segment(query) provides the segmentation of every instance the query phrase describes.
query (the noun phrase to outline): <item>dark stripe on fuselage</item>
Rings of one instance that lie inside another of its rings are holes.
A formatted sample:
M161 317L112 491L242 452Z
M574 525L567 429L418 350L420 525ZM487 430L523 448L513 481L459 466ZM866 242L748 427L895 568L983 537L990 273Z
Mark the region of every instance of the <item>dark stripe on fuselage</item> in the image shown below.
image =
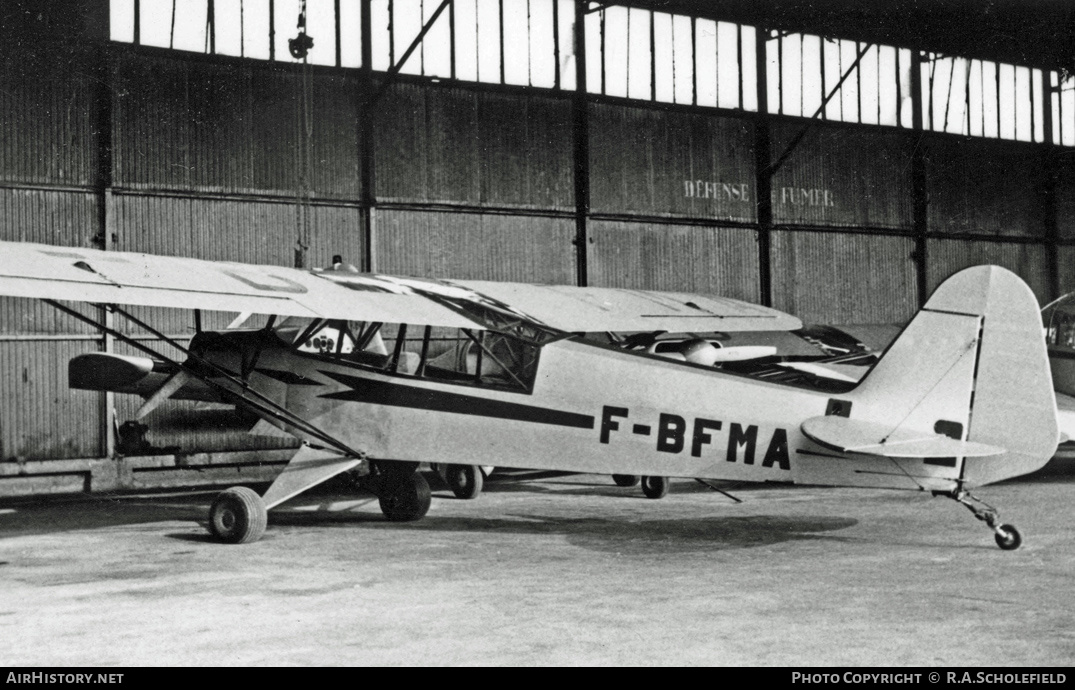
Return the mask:
M352 401L372 404L419 409L588 429L593 429L595 425L594 416L455 393L353 376L321 370L324 375L348 386L352 389L324 395L321 398Z
M264 368L256 368L255 371L266 376L282 382L289 385L304 385L319 386L324 384L291 372Z

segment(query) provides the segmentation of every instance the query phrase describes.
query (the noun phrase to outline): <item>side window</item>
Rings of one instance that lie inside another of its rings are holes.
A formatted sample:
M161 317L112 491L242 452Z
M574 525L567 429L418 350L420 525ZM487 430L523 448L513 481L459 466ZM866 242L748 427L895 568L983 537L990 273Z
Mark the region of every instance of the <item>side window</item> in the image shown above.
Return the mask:
M275 328L276 335L300 352L334 358L392 373L441 381L529 392L535 379L540 346L509 335L489 331L435 327L417 325L369 323L292 317L285 320Z
M380 332L382 324L339 320L312 319L289 317L275 328L276 335L300 352L367 362L376 365L383 365L387 360L387 352Z
M433 329L440 331L431 335L422 375L428 378L462 382L485 386L521 390L529 390L535 378L539 347L513 337L489 331L471 331L464 329Z
M474 370L468 371L467 356L473 342L461 329L431 328L423 375L428 378L453 381L475 381Z
M386 324L381 328L381 333L388 356L386 369L402 374L415 375L421 366L425 327L417 326L404 324Z

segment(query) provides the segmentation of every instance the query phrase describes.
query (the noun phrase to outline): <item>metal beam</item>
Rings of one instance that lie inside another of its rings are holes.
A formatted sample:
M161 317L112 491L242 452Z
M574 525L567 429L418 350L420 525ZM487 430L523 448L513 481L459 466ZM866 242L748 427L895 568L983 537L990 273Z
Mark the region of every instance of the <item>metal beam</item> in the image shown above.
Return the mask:
M768 169L768 174L773 177L791 155L811 128L813 121L817 120L829 102L840 90L847 79L856 69L864 56L872 46L868 44L859 51L855 60L844 73L838 83L827 95L810 119L811 122L804 126L795 136L781 155Z
M588 217L590 208L589 121L586 57L586 34L585 30L586 0L575 0L574 7L575 12L574 31L576 86L572 104L573 115L575 220L576 232L573 242L576 250L576 281L579 286L588 286Z
M921 52L913 51L910 72L911 79L912 127L915 132L915 143L911 153L911 162L913 217L913 228L915 235L915 248L912 255L916 269L917 300L919 307L923 307L929 294L928 283L928 187L926 167L922 93L921 65Z
M376 91L369 100L368 106L372 107L380 100L391 85L409 58L421 43L428 32L444 10L448 7L452 0L443 0L431 17L425 23L419 34L412 42L401 58L389 68ZM363 14L363 22L366 22L366 14ZM362 45L364 52L366 44Z
M372 74L372 41L371 0L361 0L361 77L359 81L358 116L360 168L360 188L363 249L362 270L366 272L374 272L374 215L373 210L376 203L375 186L375 161L372 108L372 99L367 98L374 88Z
M755 156L755 177L760 300L763 306L772 306L771 251L771 234L773 226L772 201L772 175L768 172L771 161L771 148L770 117L768 111L766 43L768 30L758 27L755 31L755 50L758 114L754 120L755 138L754 152Z

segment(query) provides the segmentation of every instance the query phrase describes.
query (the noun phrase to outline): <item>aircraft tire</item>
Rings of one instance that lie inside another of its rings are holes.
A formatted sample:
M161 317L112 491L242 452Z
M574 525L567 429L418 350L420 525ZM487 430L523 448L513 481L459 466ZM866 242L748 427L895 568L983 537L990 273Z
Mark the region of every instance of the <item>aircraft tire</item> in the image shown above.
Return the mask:
M402 522L418 520L426 514L431 504L431 493L428 481L420 474L416 472L405 478L389 493L382 494L379 499L380 508L387 519L394 522Z
M636 475L613 474L612 478L615 484L620 487L632 487L637 486L640 482L640 477Z
M642 490L645 496L652 499L659 499L667 495L669 487L669 481L667 477L651 476L644 476L641 480Z
M484 477L480 467L473 465L459 465L453 464L446 467L445 476L447 484L457 498L464 499L474 499L480 494L483 488Z
M233 487L220 493L214 501L209 511L209 532L221 542L236 544L253 542L261 538L267 526L267 511L261 498L256 492L246 487Z
M1002 524L997 529L995 536L996 544L1003 550L1015 550L1021 545L1022 541L1021 535L1017 529L1012 525L1008 524Z

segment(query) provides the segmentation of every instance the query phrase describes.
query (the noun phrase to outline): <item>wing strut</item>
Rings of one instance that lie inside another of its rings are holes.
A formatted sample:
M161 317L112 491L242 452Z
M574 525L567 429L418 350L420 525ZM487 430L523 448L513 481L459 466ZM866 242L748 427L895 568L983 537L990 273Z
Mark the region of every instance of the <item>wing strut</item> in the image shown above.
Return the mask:
M218 392L225 399L251 409L261 415L300 429L346 455L363 459L366 454L352 448L253 389L232 373L207 360L198 356L171 338L114 305L97 305L115 312L176 348L198 363L242 389L237 392L184 364L150 348L122 333L53 300L45 299L46 303L83 322L100 329L107 334L149 355L161 358L202 381Z

